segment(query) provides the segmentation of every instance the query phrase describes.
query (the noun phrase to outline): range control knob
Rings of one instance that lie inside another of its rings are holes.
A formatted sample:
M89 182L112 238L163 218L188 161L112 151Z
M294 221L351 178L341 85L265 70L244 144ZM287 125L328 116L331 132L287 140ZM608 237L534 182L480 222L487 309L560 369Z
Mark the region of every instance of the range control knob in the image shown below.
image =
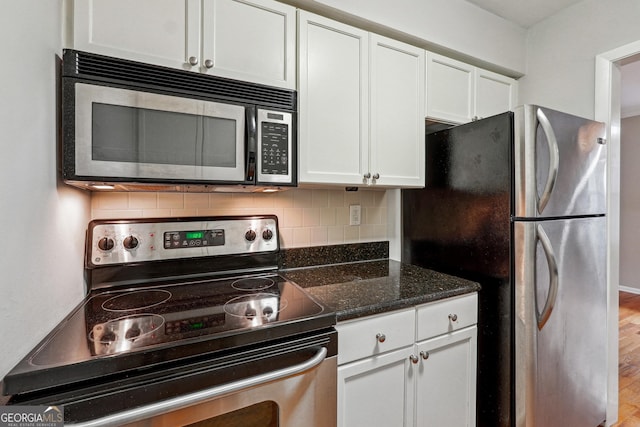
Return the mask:
M262 234L263 239L267 241L272 239L273 237L273 231L269 229L265 229Z
M114 245L115 245L114 240L108 237L104 237L99 240L98 239L97 245L100 250L104 251L108 251L112 249L113 249Z
M132 235L128 235L123 241L123 246L127 249L131 250L136 248L139 244L139 240L135 237Z
M250 242L253 242L256 238L256 233L254 230L250 229L245 234L245 239Z

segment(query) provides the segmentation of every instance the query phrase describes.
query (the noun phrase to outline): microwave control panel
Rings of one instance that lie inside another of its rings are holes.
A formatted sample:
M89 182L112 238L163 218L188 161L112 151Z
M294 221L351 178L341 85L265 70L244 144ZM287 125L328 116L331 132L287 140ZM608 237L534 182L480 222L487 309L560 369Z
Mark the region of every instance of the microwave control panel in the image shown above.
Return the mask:
M259 154L257 157L257 181L259 182L290 184L294 182L292 163L295 159L291 157L293 153L292 146L293 142L292 125L292 113L277 111L258 109L257 114L258 125L257 127L258 133L257 137Z
M272 122L261 122L261 144L262 148L261 153L261 172L264 174L286 175L288 173L289 155L288 138L289 140L289 127L287 124Z

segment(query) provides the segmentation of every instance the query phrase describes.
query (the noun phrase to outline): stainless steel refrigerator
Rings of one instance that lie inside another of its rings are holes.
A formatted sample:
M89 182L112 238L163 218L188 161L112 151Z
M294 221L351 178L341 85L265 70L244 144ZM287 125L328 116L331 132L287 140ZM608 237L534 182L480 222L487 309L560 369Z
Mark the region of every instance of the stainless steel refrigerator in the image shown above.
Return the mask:
M510 112L426 135L426 188L402 191L402 261L479 281L483 289L479 292L477 425L481 427L596 427L605 420L607 371L606 360L606 171L607 151L603 124L533 105L524 105Z

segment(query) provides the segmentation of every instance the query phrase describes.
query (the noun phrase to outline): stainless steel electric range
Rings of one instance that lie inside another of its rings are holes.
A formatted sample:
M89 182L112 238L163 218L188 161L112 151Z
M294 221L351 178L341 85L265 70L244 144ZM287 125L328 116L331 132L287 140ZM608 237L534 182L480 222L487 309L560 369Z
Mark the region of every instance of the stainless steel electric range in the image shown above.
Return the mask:
M203 425L214 422L231 425L291 426L295 425L334 426L336 418L336 351L335 313L308 295L302 288L278 275L279 233L276 216L246 216L238 217L205 217L91 221L87 231L86 270L88 293L84 301L3 379L3 394L11 396L8 405L64 405L65 423L83 425Z

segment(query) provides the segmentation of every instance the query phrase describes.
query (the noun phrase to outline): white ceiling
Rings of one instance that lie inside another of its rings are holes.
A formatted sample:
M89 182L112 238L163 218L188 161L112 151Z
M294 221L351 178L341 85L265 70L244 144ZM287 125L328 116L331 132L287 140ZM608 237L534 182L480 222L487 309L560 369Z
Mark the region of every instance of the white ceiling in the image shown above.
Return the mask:
M550 16L565 8L583 0L466 0L476 5L481 8L515 23L525 28L528 28Z

